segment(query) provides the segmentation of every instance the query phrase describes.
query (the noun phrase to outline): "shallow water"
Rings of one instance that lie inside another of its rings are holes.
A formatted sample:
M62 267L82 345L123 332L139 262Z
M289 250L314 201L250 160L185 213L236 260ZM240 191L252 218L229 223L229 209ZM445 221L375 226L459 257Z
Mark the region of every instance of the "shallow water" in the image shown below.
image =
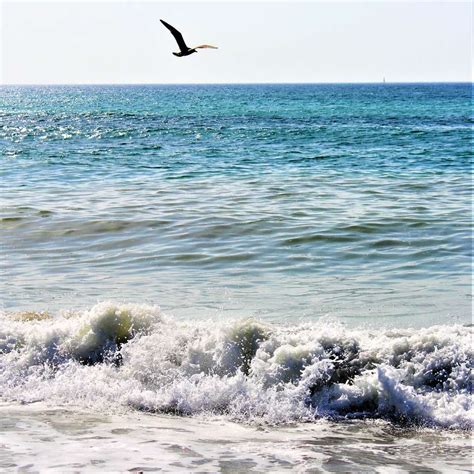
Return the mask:
M242 426L217 419L189 419L141 414L137 416L98 416L92 413L69 410L53 410L34 405L14 408L0 406L0 469L24 472L121 472L133 471L198 472L323 472L359 472L376 473L399 472L471 472L470 439L469 434L441 432L434 430L403 430L381 422L356 422L334 423L323 421L319 423L272 429Z
M472 147L471 84L422 85L102 86L0 87L2 163L3 293L3 306L13 310L58 310L72 307L86 308L104 299L158 304L178 317L219 317L223 313L239 317L253 315L279 322L295 318L315 319L326 313L356 323L401 326L470 321L471 203L471 167Z

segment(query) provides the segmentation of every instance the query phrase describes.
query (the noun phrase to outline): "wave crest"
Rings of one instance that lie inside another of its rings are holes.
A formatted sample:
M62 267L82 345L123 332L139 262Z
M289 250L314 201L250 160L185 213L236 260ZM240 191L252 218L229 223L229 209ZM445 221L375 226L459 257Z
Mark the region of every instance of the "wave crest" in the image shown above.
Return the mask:
M435 326L423 329L383 330L349 329L336 322L320 321L316 323L287 326L276 326L253 320L182 322L165 317L156 306L111 303L105 302L81 313L66 313L60 316L38 318L1 315L0 346L0 386L4 399L26 402L42 400L57 404L82 404L99 409L115 410L130 407L141 410L190 415L212 413L240 421L276 424L314 420L321 416L339 419L372 417L449 428L470 428L472 423L471 341L472 328L460 326Z

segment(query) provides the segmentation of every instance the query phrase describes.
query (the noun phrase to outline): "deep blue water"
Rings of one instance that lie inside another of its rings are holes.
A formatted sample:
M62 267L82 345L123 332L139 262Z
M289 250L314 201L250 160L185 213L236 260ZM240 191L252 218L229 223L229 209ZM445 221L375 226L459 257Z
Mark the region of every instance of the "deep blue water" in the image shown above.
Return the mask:
M471 321L472 86L468 84L376 85L233 85L0 87L0 112L2 227L2 305L8 310L55 310L90 306L99 301L152 302L178 317L257 316L274 321L306 320L328 315L358 323L405 326Z

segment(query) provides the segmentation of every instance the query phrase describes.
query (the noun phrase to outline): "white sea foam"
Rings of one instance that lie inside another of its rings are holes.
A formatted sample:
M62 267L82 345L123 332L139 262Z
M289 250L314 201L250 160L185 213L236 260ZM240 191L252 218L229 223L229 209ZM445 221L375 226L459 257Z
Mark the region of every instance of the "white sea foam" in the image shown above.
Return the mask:
M23 402L42 401L58 405L79 405L93 409L113 411L133 409L190 415L211 413L244 422L277 424L313 420L320 417L343 418L384 418L401 422L452 428L470 428L472 421L472 384L471 380L472 328L460 326L435 326L424 329L383 330L349 329L335 322L321 321L317 323L288 326L274 326L254 320L183 322L164 316L156 306L106 303L81 313L65 313L54 317L4 314L0 318L0 388L3 399Z

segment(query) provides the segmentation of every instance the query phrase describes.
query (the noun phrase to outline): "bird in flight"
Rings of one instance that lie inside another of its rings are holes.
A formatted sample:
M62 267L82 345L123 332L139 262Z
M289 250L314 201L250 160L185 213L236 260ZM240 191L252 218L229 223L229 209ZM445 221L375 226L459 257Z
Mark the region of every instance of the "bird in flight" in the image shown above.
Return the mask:
M197 49L210 48L214 49L218 49L217 47L205 44L193 47L193 48L188 47L185 42L181 33L172 26L163 20L160 19L161 23L169 30L175 39L178 44L180 51L178 52L173 52L172 54L178 57L188 56L189 54L197 53Z

